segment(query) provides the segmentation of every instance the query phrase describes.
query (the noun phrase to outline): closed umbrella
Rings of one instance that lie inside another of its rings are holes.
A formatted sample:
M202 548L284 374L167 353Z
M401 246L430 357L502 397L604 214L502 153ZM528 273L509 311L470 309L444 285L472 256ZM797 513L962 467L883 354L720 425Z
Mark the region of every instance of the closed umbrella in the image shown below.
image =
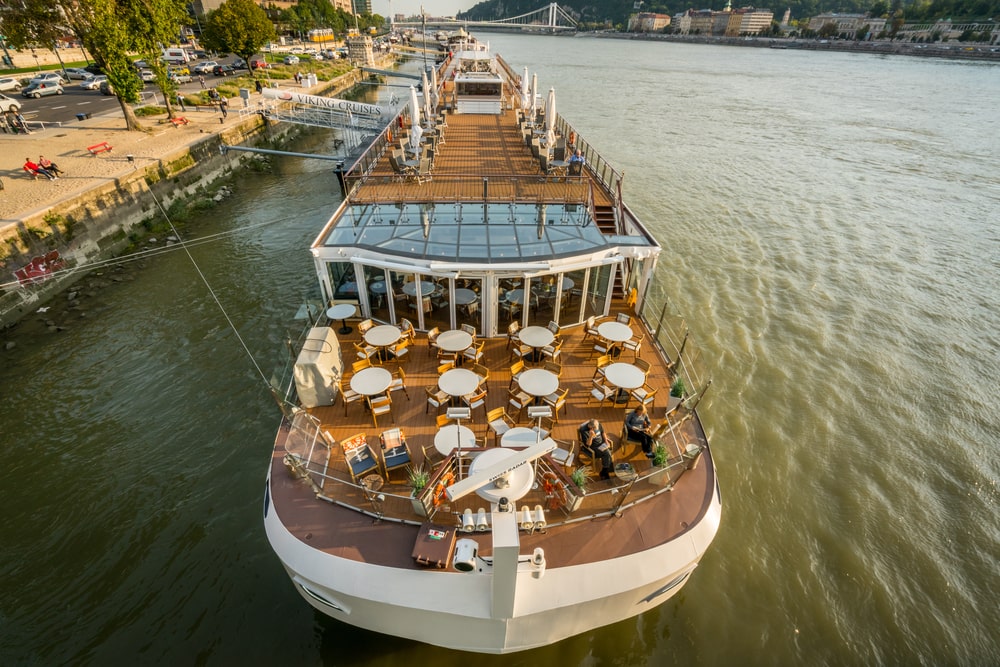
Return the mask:
M550 88L548 95L545 112L546 137L547 147L551 150L555 142L555 124L556 102L554 88Z
M418 102L416 90L414 86L410 86L410 99L411 121L410 146L411 152L416 153L418 149L422 133L422 129L420 126L420 108Z
M414 86L410 86L410 101L411 123L415 127L420 126L420 109L416 90Z
M529 107L528 92L529 81L528 68L524 66L524 73L521 80L521 108L526 111Z
M535 121L536 112L537 84L537 73L533 74L532 75L530 93L530 105L532 122Z
M433 67L431 70L431 83L432 105L432 111L436 111L439 103L438 86L437 67Z
M431 95L428 83L427 74L426 70L422 70L421 75L422 80L423 102L423 109L426 119L429 121L432 116L431 107Z

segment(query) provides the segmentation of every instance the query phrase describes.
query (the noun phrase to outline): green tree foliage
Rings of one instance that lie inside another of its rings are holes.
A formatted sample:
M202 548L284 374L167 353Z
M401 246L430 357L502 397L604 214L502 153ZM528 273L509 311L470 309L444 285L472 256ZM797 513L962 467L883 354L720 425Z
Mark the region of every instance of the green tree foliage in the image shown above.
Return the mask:
M261 48L276 37L274 27L264 11L252 0L227 0L216 10L210 13L205 23L202 38L203 45L214 51L239 55L248 62Z
M155 82L164 95L168 116L174 118L172 101L177 90L176 85L169 77L167 64L162 60L162 52L164 48L175 42L181 26L189 20L185 5L179 0L132 0L134 11L129 17L137 45L136 51L141 54L154 75Z
M56 39L70 32L74 33L105 72L121 106L128 130L141 129L130 104L138 102L142 84L132 64L132 54L137 52L145 55L148 62L155 67L159 62L160 46L172 43L178 34L180 25L186 18L183 0L21 0L8 4L3 15L3 28L11 44L16 47L43 45L52 48Z

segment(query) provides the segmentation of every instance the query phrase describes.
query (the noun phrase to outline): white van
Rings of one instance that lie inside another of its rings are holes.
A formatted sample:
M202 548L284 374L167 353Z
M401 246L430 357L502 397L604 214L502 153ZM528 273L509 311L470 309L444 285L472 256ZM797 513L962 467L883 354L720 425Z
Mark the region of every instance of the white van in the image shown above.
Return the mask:
M177 48L169 48L163 50L163 55L162 60L170 64L175 65L184 64L190 61L191 59L188 53L185 49Z

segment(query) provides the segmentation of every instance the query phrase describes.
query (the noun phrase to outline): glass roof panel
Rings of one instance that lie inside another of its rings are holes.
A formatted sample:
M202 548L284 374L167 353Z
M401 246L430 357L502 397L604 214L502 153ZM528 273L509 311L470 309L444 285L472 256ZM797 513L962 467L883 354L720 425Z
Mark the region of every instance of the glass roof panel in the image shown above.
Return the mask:
M387 204L351 206L334 225L324 241L325 246L363 246L392 255L442 259L487 258L493 261L515 261L520 258L540 259L562 257L599 250L610 245L651 245L641 236L605 237L590 218L588 208L580 205L548 204L490 204L484 209L482 204ZM540 239L538 220L545 220Z

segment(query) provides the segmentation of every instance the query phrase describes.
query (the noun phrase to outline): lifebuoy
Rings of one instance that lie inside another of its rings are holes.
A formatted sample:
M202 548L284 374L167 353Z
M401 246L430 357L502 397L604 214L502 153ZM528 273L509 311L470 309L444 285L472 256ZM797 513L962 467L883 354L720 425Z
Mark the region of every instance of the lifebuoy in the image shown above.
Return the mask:
M549 509L556 509L567 504L568 498L565 486L553 472L548 472L543 475L542 480L543 489L548 500L548 505Z
M434 507L438 507L444 500L446 488L454 484L454 477L453 473L449 471L443 475L435 487L432 497L432 503Z

